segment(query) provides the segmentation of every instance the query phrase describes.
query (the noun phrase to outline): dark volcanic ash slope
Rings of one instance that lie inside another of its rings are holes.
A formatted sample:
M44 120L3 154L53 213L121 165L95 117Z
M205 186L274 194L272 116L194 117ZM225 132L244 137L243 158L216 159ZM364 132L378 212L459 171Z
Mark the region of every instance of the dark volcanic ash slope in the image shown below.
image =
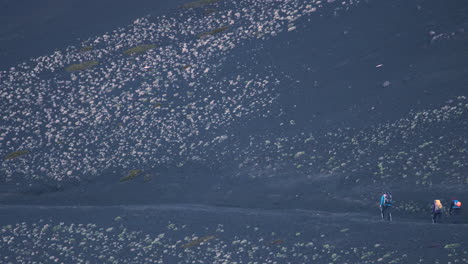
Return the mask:
M406 200L400 204L402 210L424 210L432 196L445 199L455 195L464 198L467 181L466 67L462 62L466 55L466 6L457 1L449 4L426 2L381 1L338 3L334 2L274 1L255 3L242 1L234 3L223 2L175 11L168 16L136 19L132 24L50 55L33 59L2 73L3 122L1 138L3 160L1 170L6 190L16 193L13 188L35 195L67 190L64 200L73 203L77 194L81 203L186 202L217 203L248 206L316 206L315 199L334 200L346 195L351 203L368 209L383 188L397 191ZM420 195L405 197L415 190L421 190ZM42 195L38 201L48 200Z

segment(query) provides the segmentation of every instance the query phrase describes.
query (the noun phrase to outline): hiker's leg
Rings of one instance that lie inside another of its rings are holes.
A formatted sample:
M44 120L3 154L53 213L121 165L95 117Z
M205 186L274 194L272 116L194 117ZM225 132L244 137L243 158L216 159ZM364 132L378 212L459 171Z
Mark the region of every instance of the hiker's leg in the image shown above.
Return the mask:
M460 208L459 210L458 208L454 210L454 214L453 215L454 219L454 223L458 223L459 222L460 214Z
M441 214L442 213L434 213L433 218L433 223L435 223L440 222Z
M387 208L388 220L388 221L392 221L391 207L390 206Z
M436 219L437 215L436 213L433 213L432 222L435 223L436 223Z
M453 224L454 222L455 224L456 215L455 217L456 212L455 211L457 210L453 210L450 214L449 219L450 217L450 221L449 222Z
M380 206L381 212L381 216L383 221L385 218L384 219L385 212L385 207L384 206Z

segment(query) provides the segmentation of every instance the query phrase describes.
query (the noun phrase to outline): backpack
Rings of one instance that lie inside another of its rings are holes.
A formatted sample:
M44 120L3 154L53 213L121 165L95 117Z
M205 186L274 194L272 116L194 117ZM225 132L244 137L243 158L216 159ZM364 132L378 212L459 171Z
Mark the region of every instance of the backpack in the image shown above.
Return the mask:
M461 208L461 202L458 200L453 200L453 204L452 208Z
M384 194L384 201L385 205L391 205L392 203L392 195L390 194Z
M443 208L443 207L440 200L435 200L434 203L434 212L441 212Z

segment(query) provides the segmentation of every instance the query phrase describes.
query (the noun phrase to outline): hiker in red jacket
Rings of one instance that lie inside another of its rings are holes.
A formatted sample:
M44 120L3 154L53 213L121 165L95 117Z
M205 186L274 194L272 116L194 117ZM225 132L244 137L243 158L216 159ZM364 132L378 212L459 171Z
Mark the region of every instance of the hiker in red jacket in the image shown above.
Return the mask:
M452 198L451 205L450 203L449 213L451 217L452 221L452 223L456 223L458 220L458 219L460 216L462 204L461 201L457 200L456 198Z

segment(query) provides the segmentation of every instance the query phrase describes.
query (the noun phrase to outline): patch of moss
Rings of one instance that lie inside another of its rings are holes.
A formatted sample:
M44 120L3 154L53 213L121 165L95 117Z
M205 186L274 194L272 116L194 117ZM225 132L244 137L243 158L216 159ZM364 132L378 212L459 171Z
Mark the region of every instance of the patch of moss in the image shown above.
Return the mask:
M181 247L183 248L187 248L200 245L202 243L211 240L215 238L215 236L205 236L191 241L187 243L182 245Z
M222 26L224 27L220 27L207 32L201 33L198 35L199 38L203 38L217 34L223 32L229 28L229 26Z
M304 155L306 153L303 151L299 151L301 152L297 152L294 156L295 159L297 159Z
M77 64L72 64L66 67L65 70L69 72L81 71L89 69L99 64L99 62L97 61L87 61Z
M284 240L278 239L276 240L274 240L269 243L273 245L284 243Z
M93 47L91 46L87 46L82 48L81 47L80 52L85 52L93 50Z
M456 243L452 244L448 244L443 247L446 249L454 249L460 247L460 244L459 243Z
M200 7L206 5L212 4L222 1L220 0L198 0L196 1L190 2L182 5L181 7L184 8L188 9L191 8L195 8Z
M128 181L133 179L142 173L142 170L130 170L128 174L120 179L120 182L123 182Z
M21 156L25 155L29 153L29 151L25 150L22 150L18 151L12 152L8 154L4 157L4 160L9 160L20 157Z
M135 46L135 47L128 49L123 52L124 54L129 56L134 55L145 53L147 51L156 47L156 45L149 44L145 44L143 45Z
M209 15L218 11L217 9L212 8L208 8L204 10L204 14L207 15Z

